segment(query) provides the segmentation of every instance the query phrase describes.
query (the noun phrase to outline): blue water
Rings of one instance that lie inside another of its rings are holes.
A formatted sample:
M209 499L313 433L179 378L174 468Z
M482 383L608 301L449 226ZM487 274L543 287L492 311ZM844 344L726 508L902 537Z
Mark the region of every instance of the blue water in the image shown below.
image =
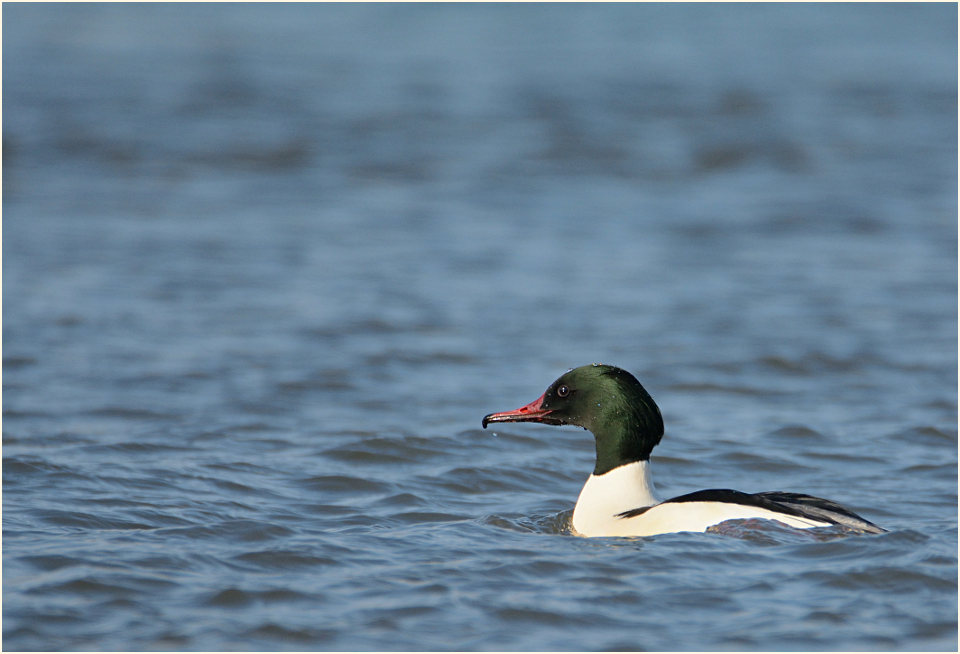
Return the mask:
M7 5L3 7L3 639L4 649L633 650L956 650L957 644L957 11L956 5ZM800 491L837 500L890 531L876 537L739 522L713 533L588 540L569 534L569 512L594 462L591 435L578 429L518 424L480 430L482 415L528 403L568 368L597 360L625 367L638 376L660 405L667 432L651 463L664 497L710 487Z

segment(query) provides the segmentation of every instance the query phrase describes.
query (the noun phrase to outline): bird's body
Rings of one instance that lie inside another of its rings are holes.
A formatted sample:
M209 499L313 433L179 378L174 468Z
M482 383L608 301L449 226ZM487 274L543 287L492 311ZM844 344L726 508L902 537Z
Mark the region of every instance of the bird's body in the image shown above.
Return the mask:
M650 474L649 454L663 436L663 425L659 410L645 389L630 373L612 366L595 364L571 370L555 381L540 398L517 410L490 414L483 419L483 427L492 422L536 422L577 425L594 432L597 451L596 466L580 493L573 513L572 526L575 533L584 536L646 536L684 531L702 532L726 520L741 519L768 519L799 528L823 527L833 525L867 533L880 533L884 530L834 502L811 496L777 491L751 494L725 489L703 490L662 501L656 497Z

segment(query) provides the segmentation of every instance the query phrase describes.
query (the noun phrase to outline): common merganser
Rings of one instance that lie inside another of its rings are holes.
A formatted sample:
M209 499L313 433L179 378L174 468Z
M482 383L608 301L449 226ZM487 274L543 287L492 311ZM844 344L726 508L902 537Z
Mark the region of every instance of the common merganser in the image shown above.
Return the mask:
M710 527L731 519L770 519L798 529L835 525L866 533L884 533L883 529L834 502L802 494L775 491L752 494L726 489L703 490L661 501L656 498L650 474L650 453L663 437L664 428L660 411L650 395L632 374L614 366L593 364L570 370L552 383L542 396L519 409L489 414L483 418L482 425L500 422L538 422L553 425L576 425L593 432L596 446L596 464L579 495L572 517L572 528L576 534L589 537L620 536L644 536L685 531L704 532Z

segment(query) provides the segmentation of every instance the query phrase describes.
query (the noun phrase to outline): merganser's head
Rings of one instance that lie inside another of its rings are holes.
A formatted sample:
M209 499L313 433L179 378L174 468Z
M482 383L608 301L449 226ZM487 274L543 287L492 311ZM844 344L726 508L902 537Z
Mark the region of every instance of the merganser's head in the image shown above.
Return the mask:
M551 384L541 397L516 410L489 414L483 418L482 425L497 422L539 422L554 425L575 425L591 431L595 436L597 457L594 474L601 474L625 464L648 459L652 450L661 440L663 433L663 421L659 410L652 398L632 374L617 367L600 364L593 364L570 370Z

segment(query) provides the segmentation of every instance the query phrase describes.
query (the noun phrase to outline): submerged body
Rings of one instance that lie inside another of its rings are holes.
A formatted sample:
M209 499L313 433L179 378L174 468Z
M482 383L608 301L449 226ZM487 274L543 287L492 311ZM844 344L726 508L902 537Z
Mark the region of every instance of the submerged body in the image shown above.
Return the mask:
M805 528L839 525L868 532L881 531L873 525L828 500L790 493L776 492L749 494L726 489L705 490L661 501L655 497L650 479L648 460L621 466L602 475L591 475L581 491L573 513L572 526L575 533L585 536L646 536L683 531L702 532L726 520L741 519L762 519L775 520L790 527Z
M580 493L573 513L572 526L575 533L590 537L615 536L646 536L684 531L702 532L727 520L742 519L769 519L795 528L808 528L835 525L867 533L880 533L884 530L832 501L806 495L778 491L752 494L725 489L709 489L661 501L656 497L650 474L649 454L663 436L663 425L659 410L640 383L629 373L619 368L596 364L572 370L555 381L540 398L517 410L490 414L483 419L483 427L492 422L539 422L558 425L578 425L593 432L597 448L596 466Z

